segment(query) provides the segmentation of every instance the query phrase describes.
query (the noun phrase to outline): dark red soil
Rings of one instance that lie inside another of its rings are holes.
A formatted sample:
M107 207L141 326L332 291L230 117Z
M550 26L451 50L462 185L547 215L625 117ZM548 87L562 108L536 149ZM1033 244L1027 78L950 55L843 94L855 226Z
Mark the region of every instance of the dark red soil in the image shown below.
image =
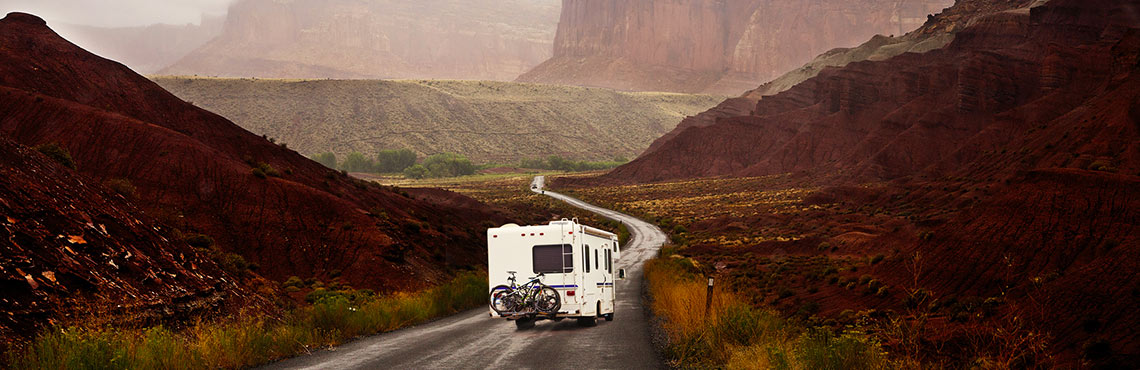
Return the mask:
M92 55L59 37L35 16L13 12L0 21L0 135L27 146L57 142L74 156L80 178L97 185L116 178L128 179L138 190L137 207L156 220L185 234L202 233L211 236L222 250L238 253L259 266L258 274L280 281L292 276L324 280L336 275L353 287L383 290L415 288L445 280L453 270L471 268L485 263L483 226L506 222L506 218L462 195L441 191L396 189L356 180L326 168L294 152L248 132L221 117L184 102L120 64ZM265 177L255 173L255 167L273 167ZM49 245L35 244L26 248L45 248Z
M992 319L933 329L930 341L969 336L961 331L996 325L999 320L1030 319L1032 329L1048 333L1054 364L1116 366L1140 362L1140 237L1140 37L1140 1L1054 0L1036 8L993 13L976 19L948 47L923 54L905 54L882 62L861 62L829 70L783 93L761 99L749 114L720 119L709 125L688 127L640 158L592 182L639 183L698 177L763 175L793 173L803 182L829 187L808 199L809 204L837 204L845 212L820 215L816 222L841 227L841 219L864 224L867 230L823 235L818 240L886 257L869 274L891 287L926 288L941 297L978 297L1004 303ZM899 296L879 297L826 287L806 297L821 302L824 313L872 308L906 310ZM773 248L805 255L828 255L800 242L755 247L758 253L771 254ZM773 220L751 220L746 227L762 227L773 223L812 222L780 216ZM893 214L885 220L850 216L847 212L866 214L869 208ZM869 193L851 185L865 183L887 184ZM707 256L719 253L715 247L699 246L693 253ZM915 255L921 256L922 273L914 273ZM840 274L856 278L868 271Z

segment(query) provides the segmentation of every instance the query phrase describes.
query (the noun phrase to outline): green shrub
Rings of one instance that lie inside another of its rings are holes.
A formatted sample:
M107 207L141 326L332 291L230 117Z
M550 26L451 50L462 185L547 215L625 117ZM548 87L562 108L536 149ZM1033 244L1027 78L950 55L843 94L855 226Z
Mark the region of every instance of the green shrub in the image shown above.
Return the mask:
M209 249L214 246L215 242L212 238L206 235L202 234L191 234L186 236L184 240L191 246L198 249Z
M421 165L417 164L404 169L403 173L406 178L418 179L422 179L428 176L428 169Z
M127 199L132 200L137 199L137 190L133 184L128 179L122 178L113 178L106 181L105 185L110 189Z
M296 276L290 276L286 281L282 283L282 287L302 287L305 285L304 284L303 280Z
M428 177L438 178L471 175L475 173L476 167L472 162L463 155L451 153L443 153L430 156L424 160L422 165L427 169Z
M262 162L258 162L255 167L252 171L254 175L260 178L266 178L266 176L273 177L280 177L280 173L274 168L270 165L266 163Z
M57 162L65 167L75 170L77 168L68 150L57 143L53 142L36 146L34 149Z
M383 150L378 153L377 160L378 172L391 173L401 172L410 167L416 164L417 154L409 149L400 149L398 150Z
M250 270L250 264L241 255L232 253L225 253L220 262L220 267L231 274L237 276L242 276Z
M883 369L889 367L889 363L877 342L870 338L847 333L837 336L828 329L824 328L813 328L802 334L800 338L801 345L797 357L805 368L812 369Z

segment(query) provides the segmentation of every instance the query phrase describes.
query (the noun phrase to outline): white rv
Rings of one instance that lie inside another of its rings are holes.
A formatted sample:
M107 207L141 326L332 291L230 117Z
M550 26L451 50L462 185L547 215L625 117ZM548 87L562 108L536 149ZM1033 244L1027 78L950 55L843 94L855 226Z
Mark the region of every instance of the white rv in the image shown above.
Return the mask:
M580 224L575 220L550 221L547 225L523 226L510 224L487 230L489 287L507 284L511 271L516 272L517 284L523 284L542 273L541 282L558 291L561 305L556 314L546 316L532 315L499 316L493 309L490 316L505 317L509 320L514 320L520 328L531 326L536 320L551 319L558 321L567 318L576 318L579 324L593 326L599 317L612 321L614 316L616 294L614 280L624 278L624 270L615 267L621 255L617 234Z

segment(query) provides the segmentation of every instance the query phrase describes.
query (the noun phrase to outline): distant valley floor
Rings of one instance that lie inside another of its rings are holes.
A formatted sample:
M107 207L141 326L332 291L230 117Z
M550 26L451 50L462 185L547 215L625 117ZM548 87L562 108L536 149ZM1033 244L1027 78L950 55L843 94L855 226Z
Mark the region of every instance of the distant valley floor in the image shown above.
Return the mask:
M665 93L635 93L593 88L487 81L415 80L295 80L231 79L157 76L150 79L181 98L221 115L249 130L273 138L306 155L321 152L373 154L385 149L410 148L423 157L436 153L453 152L465 155L477 162L512 163L525 158L540 158L553 155L582 160L610 160L616 157L635 158L654 140L674 128L683 118L710 109L725 98L720 96Z

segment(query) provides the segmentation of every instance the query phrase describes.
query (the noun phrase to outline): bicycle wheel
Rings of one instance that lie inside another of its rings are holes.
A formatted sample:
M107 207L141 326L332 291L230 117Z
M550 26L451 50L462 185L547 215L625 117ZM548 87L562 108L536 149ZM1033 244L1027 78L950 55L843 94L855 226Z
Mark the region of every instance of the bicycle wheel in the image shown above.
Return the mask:
M515 311L512 296L513 291L509 286L503 285L499 285L492 289L490 293L490 306L495 312L501 316L505 313L510 313Z
M537 295L535 305L536 311L543 314L552 314L557 312L561 308L560 295L555 289L545 286L542 286Z

